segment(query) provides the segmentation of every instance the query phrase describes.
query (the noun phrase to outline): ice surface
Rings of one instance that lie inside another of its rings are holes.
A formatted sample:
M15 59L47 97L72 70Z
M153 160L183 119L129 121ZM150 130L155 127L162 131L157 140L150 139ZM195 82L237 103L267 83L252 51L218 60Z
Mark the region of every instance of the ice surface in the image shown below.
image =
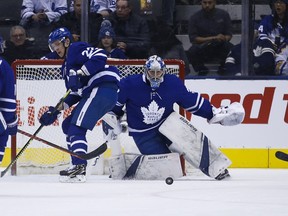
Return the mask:
M0 204L1 208L0 215L7 216L90 216L184 216L280 216L288 216L288 169L230 169L231 178L229 180L217 181L201 175L191 176L185 178L181 180L175 180L172 185L168 185L163 181L140 181L130 180L122 181L109 179L108 176L88 176L87 183L58 183L58 175L41 175L11 176L7 175L0 179Z

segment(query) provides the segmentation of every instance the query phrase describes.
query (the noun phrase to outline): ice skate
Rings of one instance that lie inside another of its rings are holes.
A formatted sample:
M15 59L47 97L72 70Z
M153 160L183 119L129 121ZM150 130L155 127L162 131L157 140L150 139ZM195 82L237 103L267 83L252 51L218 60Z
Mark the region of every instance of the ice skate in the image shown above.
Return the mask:
M229 171L226 169L216 177L214 178L217 180L223 180L225 178L230 177Z
M85 164L81 164L79 165L74 165L64 170L60 171L60 175L59 180L61 182L67 183L65 182L71 183L75 183L79 182L82 183L82 182L86 182L86 166Z

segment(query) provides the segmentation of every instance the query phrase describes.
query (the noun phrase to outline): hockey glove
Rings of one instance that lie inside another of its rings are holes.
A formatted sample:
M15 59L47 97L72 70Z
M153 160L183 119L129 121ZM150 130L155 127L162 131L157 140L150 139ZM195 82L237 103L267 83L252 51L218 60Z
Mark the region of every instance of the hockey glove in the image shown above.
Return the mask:
M14 119L11 123L7 123L7 130L8 134L12 136L12 135L16 135L18 127L18 118L16 114Z
M68 89L69 87L72 91L77 92L80 87L81 89L80 77L75 70L71 69L70 68L69 74Z
M48 110L49 111L47 111L40 117L39 122L44 125L47 126L53 124L54 121L60 117L61 113L61 112L57 110L56 111L54 107L50 106Z
M224 126L231 126L240 124L243 120L245 115L245 111L243 107L240 103L236 102L233 103L227 106L218 108L213 107L212 109L214 117L208 121L208 123L213 124L218 123Z

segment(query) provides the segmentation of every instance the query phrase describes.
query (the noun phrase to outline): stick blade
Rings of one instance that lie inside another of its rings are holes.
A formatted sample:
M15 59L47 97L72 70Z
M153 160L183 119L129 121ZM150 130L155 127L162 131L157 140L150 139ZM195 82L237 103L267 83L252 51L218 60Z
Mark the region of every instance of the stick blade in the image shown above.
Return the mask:
M99 156L104 153L107 149L107 143L105 142L93 151L90 152L90 153L82 155L79 155L81 158L87 160L92 159L98 156Z
M276 158L281 159L279 160L287 161L288 163L288 154L285 153L281 151L277 151L275 154Z
M7 167L5 170L1 171L0 178L1 178L7 173L8 169Z

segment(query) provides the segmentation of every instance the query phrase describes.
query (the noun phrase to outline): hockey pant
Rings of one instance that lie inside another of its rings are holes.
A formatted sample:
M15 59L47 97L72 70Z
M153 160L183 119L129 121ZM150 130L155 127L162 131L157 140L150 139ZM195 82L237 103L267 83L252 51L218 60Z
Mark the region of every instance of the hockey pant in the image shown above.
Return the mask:
M92 130L98 121L103 115L109 111L115 106L117 99L117 89L106 87L97 87L92 90L90 94L82 98L79 102L74 108L70 116L66 118L63 122L62 127L63 132L66 136L66 140L68 149L76 153L83 154L87 153L87 143L86 136L87 130ZM71 156L73 165L82 164L87 164L87 161Z

